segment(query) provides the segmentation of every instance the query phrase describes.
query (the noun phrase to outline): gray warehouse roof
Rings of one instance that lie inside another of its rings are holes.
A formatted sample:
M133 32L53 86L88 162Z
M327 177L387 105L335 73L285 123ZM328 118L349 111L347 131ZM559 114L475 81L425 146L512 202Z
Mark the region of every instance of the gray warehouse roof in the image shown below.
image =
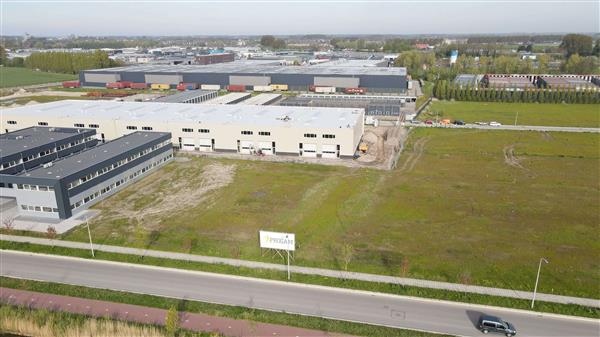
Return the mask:
M154 100L155 102L176 103L182 103L184 102L200 96L207 95L214 93L214 91L206 90L189 90L174 94L161 97Z
M51 166L47 167L41 166L29 171L18 174L18 176L42 178L53 178L58 179L78 172L84 169L100 163L114 157L127 151L159 139L166 136L170 137L170 133L160 132L142 132L138 131L124 136L103 144L96 146L72 156L53 162Z
M40 104L6 109L2 112L7 116L15 115L22 116L46 116L57 118L106 119L152 121L164 123L208 123L226 125L249 125L283 127L328 128L352 127L358 123L362 123L361 115L365 109L349 108L293 107L271 106L236 105L220 105L198 104L141 102L94 101L72 100L66 100Z
M9 156L30 149L60 141L71 137L75 134L79 133L92 131L94 129L67 128L45 127L31 127L7 133L0 135L0 156Z
M144 65L88 70L83 72L111 73L126 72L159 73L164 74L205 73L226 73L249 74L300 74L323 75L376 75L403 76L407 75L406 68L396 67L373 67L340 65L323 63L315 66L284 66L258 63L254 64L246 62L231 62L206 65Z

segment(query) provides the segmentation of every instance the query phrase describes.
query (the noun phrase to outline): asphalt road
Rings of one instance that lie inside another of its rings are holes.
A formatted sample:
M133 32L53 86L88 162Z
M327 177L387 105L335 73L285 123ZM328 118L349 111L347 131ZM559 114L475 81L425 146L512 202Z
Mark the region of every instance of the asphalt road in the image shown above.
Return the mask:
M80 259L0 250L0 275L5 276L55 282L202 301L297 313L402 328L422 330L464 336L482 336L473 324L482 313L500 316L516 326L519 336L600 336L600 320L581 319L535 314L519 311L448 302L421 299L327 287L314 286L225 275L180 270L94 260Z
M458 125L443 125L438 123L436 124L426 124L421 122L417 124L413 123L406 123L410 126L421 127L456 128L461 129L472 129L495 130L529 131L561 132L575 132L580 133L584 132L591 133L600 133L600 128L580 127L570 127L548 126L539 126L517 125L504 125L496 126L472 124Z

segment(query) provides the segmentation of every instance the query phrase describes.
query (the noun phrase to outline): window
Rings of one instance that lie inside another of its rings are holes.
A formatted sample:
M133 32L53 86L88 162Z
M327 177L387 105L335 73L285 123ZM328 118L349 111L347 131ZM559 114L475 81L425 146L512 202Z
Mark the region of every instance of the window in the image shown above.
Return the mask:
M307 138L316 138L317 136L316 134L308 133L304 134L304 137Z
M248 131L244 130L246 131L241 131L241 134L244 135L253 135L253 131Z
M137 126L127 126L126 128L129 130L137 130Z
M198 131L201 133L210 133L210 130L208 129L199 129Z
M182 131L185 132L193 132L193 129L189 128L182 128Z
M74 127L85 127L85 125L80 123L76 123L75 122Z
M323 137L324 138L328 138L332 139L336 137L335 136L334 134L323 134L322 138Z
M97 124L89 124L88 126L91 128L99 128L99 125Z
M9 124L17 124L17 122L12 120L6 122Z
M143 125L142 130L148 131L152 131L153 129L153 128L148 126L144 126Z
M259 131L259 135L264 136L270 136L271 134L270 132L264 131Z
M48 124L48 122L38 122L38 125L43 126L47 126Z

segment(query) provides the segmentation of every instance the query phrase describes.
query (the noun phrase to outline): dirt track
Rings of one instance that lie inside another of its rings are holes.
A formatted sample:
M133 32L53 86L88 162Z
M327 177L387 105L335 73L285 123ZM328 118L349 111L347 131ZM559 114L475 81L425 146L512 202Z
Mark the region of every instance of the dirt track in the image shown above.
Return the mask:
M403 173L407 173L413 170L415 166L423 154L427 143L431 139L428 137L424 137L419 139L414 143L412 152L400 168L399 171Z

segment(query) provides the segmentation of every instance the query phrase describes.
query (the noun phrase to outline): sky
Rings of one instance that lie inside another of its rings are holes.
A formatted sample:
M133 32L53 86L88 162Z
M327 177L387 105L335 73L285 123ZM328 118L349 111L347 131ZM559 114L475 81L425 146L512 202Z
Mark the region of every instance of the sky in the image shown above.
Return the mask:
M129 35L161 36L176 35L242 35L343 34L466 34L600 32L600 0L595 0L422 0L380 0L376 1L350 0L345 1L291 0L274 1L270 0L204 1L183 0L169 1L120 1L68 0L56 1L34 0L0 0L1 20L0 35L66 36L73 34L90 36Z

